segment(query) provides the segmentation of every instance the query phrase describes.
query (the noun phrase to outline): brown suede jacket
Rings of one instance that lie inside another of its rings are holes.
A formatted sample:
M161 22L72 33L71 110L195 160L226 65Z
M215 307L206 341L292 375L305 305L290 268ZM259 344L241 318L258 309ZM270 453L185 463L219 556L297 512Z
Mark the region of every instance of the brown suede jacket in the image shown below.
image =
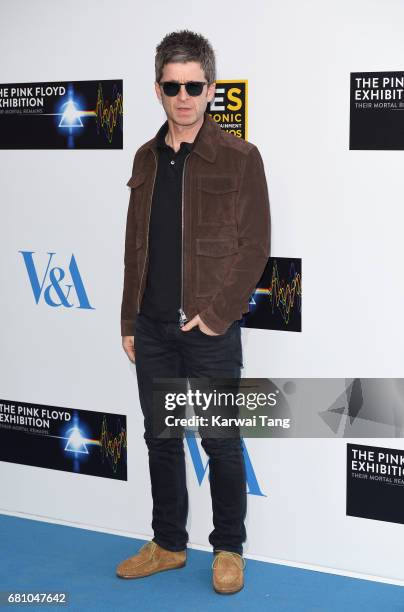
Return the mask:
M214 333L223 334L231 324L249 310L249 298L264 270L270 253L270 214L267 184L261 156L256 146L222 130L207 112L193 147L184 164L182 199L182 310L187 321L198 315ZM121 336L132 336L146 283L148 260L148 235L151 205L157 166L156 136L138 149L135 155L131 177L127 184L131 189L126 225L123 294L121 310Z

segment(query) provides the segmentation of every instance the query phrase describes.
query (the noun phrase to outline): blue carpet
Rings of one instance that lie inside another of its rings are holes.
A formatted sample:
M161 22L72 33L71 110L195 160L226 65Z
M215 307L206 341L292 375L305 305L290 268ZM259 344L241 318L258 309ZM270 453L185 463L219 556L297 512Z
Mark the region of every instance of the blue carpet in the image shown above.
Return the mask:
M189 550L186 568L154 575L144 579L124 580L115 576L115 567L120 561L134 554L144 542L130 538L4 515L0 515L0 533L1 591L50 592L68 592L70 604L63 606L14 605L7 609L47 610L65 609L69 611L104 610L133 610L159 612L204 612L208 610L224 610L293 612L404 612L404 591L401 587L268 563L248 560L245 573L246 585L242 591L230 596L215 594L211 587L211 553Z

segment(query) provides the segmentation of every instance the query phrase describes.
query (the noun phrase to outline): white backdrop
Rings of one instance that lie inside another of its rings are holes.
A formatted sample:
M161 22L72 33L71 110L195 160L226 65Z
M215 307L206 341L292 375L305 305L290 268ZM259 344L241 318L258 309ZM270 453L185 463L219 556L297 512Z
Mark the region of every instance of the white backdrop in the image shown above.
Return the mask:
M155 46L168 31L191 28L209 37L217 53L218 79L249 79L249 139L258 146L264 159L269 187L273 228L272 256L303 258L303 330L302 334L242 329L246 377L401 377L404 330L399 323L404 295L399 254L404 216L401 204L403 152L349 151L349 72L402 70L404 4L398 0L297 1L253 0L236 0L225 9L213 2L195 3L125 0L114 3L103 1L0 0L0 83L124 78L124 151L0 151L2 252L1 263L1 398L28 402L128 414L128 483L1 462L1 511L63 521L85 527L150 536L150 500L146 449L143 440L135 370L122 351L119 324L122 291L124 231L129 194L126 186L136 148L154 135L165 118L153 90ZM246 440L248 449L263 496L249 495L246 554L404 580L401 552L404 544L404 526L345 516L345 470L346 440ZM74 252L94 310L63 309L35 303L19 250L34 250L38 268L46 264L49 250L64 267ZM199 485L188 455L188 474L191 502L189 528L192 545L205 547L211 526L208 480ZM369 440L369 444L404 448L403 440Z

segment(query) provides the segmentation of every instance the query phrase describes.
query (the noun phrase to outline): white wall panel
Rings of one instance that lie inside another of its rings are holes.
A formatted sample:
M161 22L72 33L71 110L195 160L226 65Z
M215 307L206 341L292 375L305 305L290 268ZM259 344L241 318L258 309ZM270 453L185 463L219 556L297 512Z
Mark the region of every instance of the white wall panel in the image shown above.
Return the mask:
M402 70L404 4L398 0L312 1L234 0L225 10L209 0L203 3L176 2L100 1L1 0L0 7L0 83L14 82L124 78L124 151L0 151L2 254L0 268L1 373L0 397L30 402L128 414L128 483L1 462L1 510L19 512L101 528L150 535L150 491L135 372L122 351L119 324L123 271L124 230L129 193L126 186L136 148L155 134L164 117L153 90L155 46L167 32L186 27L206 34L217 52L218 79L249 79L249 139L260 147L267 171L273 227L272 255L303 258L303 333L243 329L246 377L402 377L403 326L399 324L404 295L400 250L404 217L401 201L402 151L348 151L350 71ZM273 440L246 440L255 471L266 497L249 496L247 554L325 566L404 580L400 552L404 543L403 525L345 517L345 440ZM63 266L74 252L95 311L51 308L35 303L18 250L34 250L45 261L47 251L55 251ZM189 530L193 544L206 545L211 523L208 481L198 484L188 454L188 471L191 499ZM380 440L380 444L403 448L402 440Z

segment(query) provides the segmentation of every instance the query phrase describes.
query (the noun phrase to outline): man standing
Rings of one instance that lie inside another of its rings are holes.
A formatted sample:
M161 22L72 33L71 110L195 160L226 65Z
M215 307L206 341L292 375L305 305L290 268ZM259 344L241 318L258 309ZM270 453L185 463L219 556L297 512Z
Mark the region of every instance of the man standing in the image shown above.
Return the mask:
M262 159L256 146L223 131L206 112L207 103L214 98L216 73L214 52L210 44L203 36L184 30L168 34L157 47L155 91L167 117L155 137L139 148L135 156L129 185L131 189L126 225L124 282L121 315L122 344L127 355L136 365L139 393L145 428L144 437L148 448L153 508L152 525L154 536L138 553L118 564L117 575L123 578L138 578L164 570L183 567L186 562L188 496L186 487L183 437L160 438L153 431L153 378L210 377L239 378L242 363L240 319L249 308L249 298L266 265L270 247L270 219L267 187ZM214 528L208 539L213 549L213 587L219 593L235 593L244 586L242 544L246 537L244 522L246 511L246 475L240 436L223 439L203 437L201 443L208 456Z

